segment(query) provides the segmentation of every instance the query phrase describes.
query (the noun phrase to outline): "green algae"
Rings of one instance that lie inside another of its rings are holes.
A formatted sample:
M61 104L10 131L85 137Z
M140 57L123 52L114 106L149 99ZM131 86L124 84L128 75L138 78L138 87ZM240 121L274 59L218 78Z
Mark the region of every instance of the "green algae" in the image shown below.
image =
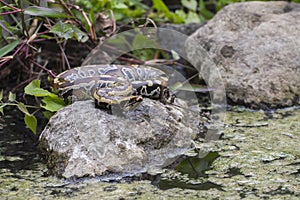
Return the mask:
M300 110L288 111L282 110L276 113L252 112L244 112L240 113L232 112L228 112L226 123L229 127L224 130L224 135L219 152L221 156L213 163L213 168L208 171L210 181L220 184L224 190L239 193L241 197L253 196L263 198L277 198L279 199L300 197L300 165L299 161L300 155L300 123ZM242 122L245 126L238 126Z
M4 143L1 143L0 196L4 199L242 199L300 199L300 109L285 109L274 112L254 111L227 111L226 125L222 139L206 143L196 142L195 146L202 152L213 152L218 154L206 171L200 171L205 175L199 178L189 177L187 172L181 168L181 172L174 170L162 170L158 182L154 185L149 181L134 181L130 183L123 181L119 183L110 183L100 182L97 178L72 181L62 180L45 174L46 166L37 156L29 157L24 157L25 153L20 156L18 153L6 155L7 150ZM169 181L171 189L161 189L157 188L164 181ZM28 165L23 167L14 166L27 160ZM3 130L2 134L7 134ZM33 159L28 162L28 158Z

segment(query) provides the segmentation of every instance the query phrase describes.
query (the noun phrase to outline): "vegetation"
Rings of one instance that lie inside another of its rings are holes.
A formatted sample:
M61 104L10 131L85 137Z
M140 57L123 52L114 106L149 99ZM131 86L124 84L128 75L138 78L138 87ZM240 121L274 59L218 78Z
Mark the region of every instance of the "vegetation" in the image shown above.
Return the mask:
M45 111L44 115L48 117L60 108L64 106L64 102L56 95L40 87L48 86L45 76L56 77L53 71L60 72L74 66L66 52L69 44L74 44L83 47L89 51L100 41L117 33L118 28L127 24L140 18L149 20L142 25L146 26L149 21L153 24L162 22L181 23L202 22L211 18L219 10L226 5L235 2L239 2L236 0L222 0L218 1L210 0L182 0L177 2L181 3L175 9L165 4L163 0L152 0L150 4L146 4L147 1L137 0L93 0L89 1L81 0L66 1L62 0L49 1L45 0L12 0L8 1L0 0L0 32L1 36L0 41L0 83L6 87L1 89L0 96L0 111L3 115L5 106L15 106L25 114L24 120L27 126L36 134L37 118L33 115L41 110ZM59 48L57 54L61 56L48 56L47 60L42 55L47 49L47 42L54 43ZM157 52L153 52L142 54L135 52L133 54L135 59L146 60L157 58ZM24 99L20 100L23 95L16 95L17 91L30 96L36 101L35 106L24 104ZM300 2L300 0L296 0L293 2ZM80 64L75 62L76 66Z

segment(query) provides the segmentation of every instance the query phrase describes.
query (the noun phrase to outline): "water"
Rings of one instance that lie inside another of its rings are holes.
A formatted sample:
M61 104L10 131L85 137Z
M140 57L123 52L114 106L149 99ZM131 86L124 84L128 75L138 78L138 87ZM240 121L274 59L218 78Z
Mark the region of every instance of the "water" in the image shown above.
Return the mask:
M267 198L274 199L300 199L300 193L300 110L296 108L277 110L271 114L259 111L249 111L227 112L226 127L222 140L206 143L197 143L197 148L207 153L192 157L178 165L176 170L165 169L147 180L135 179L101 182L98 177L73 180L64 180L48 175L45 161L37 148L37 137L24 127L22 116L17 111L11 111L4 117L4 121L0 119L0 199L215 199L238 199L242 198L255 199ZM268 126L254 126L262 123ZM242 123L246 126L236 126L241 124Z

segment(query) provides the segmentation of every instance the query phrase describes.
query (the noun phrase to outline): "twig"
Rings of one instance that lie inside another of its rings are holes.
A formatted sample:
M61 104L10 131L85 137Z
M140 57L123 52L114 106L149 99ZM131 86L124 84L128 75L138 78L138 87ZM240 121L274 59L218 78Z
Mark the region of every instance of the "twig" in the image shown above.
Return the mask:
M13 87L11 91L13 92L17 90L17 89L30 82L36 78L32 77L28 79L27 79L24 81L20 83L16 86L14 88Z
M77 19L71 11L69 7L75 8L77 10L82 13L83 16L87 22L89 27L90 27L90 30L91 36L89 36L92 41L95 41L96 39L96 35L93 24L92 24L90 20L86 14L79 6L70 4L66 4L63 0L59 0L61 4L74 19L78 25L80 25L81 28L87 32L87 31L80 21Z
M26 64L22 61L26 59L20 59L22 58L18 57L16 59L20 65L26 69L28 69L28 67L29 66L25 65Z
M31 37L29 36L25 21L25 17L24 12L21 12L21 17L22 25L22 29L23 35L27 36L27 38ZM20 0L19 4L20 4L21 9L23 10L22 5L23 7L23 0Z
M11 14L17 13L22 11L20 10L13 10L15 11L10 11L2 13L0 13L0 16Z
M110 36L114 34L114 32L115 34L117 29L116 26L116 21L112 10L110 10L112 25L113 23L113 28Z
M56 34L54 34L54 37L61 51L62 58L63 68L64 69L65 69L64 65L64 61L65 61L68 67L68 69L70 69L70 65L67 57L62 46L61 47L61 43L59 41L58 36L57 38ZM51 26L51 24L48 18L46 18L48 25Z
M153 20L147 17L146 20L146 24L145 22L144 26L147 26L149 22L152 24L155 29L157 29L157 26Z
M129 63L136 64L141 64L139 65L145 64L145 61L139 60L140 59L129 58L123 57L119 57L118 60L125 61Z
M86 14L83 10L79 8L79 12L80 10L82 14L87 22L89 27L90 27L90 32L92 40L96 40L97 38L93 24L91 22Z
M52 71L48 69L44 66L41 65L33 60L31 60L32 63L38 67L46 71L51 77L55 78L56 76ZM46 62L45 64L46 66L48 62Z
M63 61L64 59L67 65L67 69L70 69L70 67L71 69L70 64L67 57L65 53L65 49L63 48L61 44L58 44L61 51L61 52L63 59ZM65 47L67 41L65 41L64 44ZM63 67L64 69L66 68L64 67Z
M10 30L6 28L2 21L0 21L0 25L2 29L9 33L10 35L14 35L13 34Z
M36 17L31 24L30 29L29 27L28 33L29 35L27 36L31 38L33 34L38 35L36 34L35 34L37 27L38 23L38 19Z
M73 16L74 18L74 15L66 4L63 0L59 0L60 4L65 8L69 15Z
M96 40L97 38L94 27L92 23L84 11L80 7L76 5L72 5L72 7L73 7L80 12L81 12L81 13L85 19L90 29L91 38L92 40ZM81 23L77 22L82 26L83 27ZM63 0L59 0L61 1Z
M22 10L16 7L12 6L4 1L2 0L0 0L1 3L14 10Z

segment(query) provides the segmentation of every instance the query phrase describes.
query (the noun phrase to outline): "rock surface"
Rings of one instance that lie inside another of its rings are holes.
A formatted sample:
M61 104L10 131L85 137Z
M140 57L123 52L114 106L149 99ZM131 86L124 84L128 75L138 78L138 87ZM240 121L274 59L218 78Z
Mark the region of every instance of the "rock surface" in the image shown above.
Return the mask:
M243 3L231 4L223 9L211 20L192 35L188 39L186 43L186 50L189 60L198 67L202 75L208 71L209 65L205 65L202 61L207 54L217 64L225 85L228 98L235 103L247 105L251 107L258 108L290 106L300 103L300 39L300 4L284 2L249 2Z
M196 31L198 29L204 25L206 23L196 23L180 24L175 24L165 23L167 24L163 24L158 28L163 28L172 30L177 31L181 33L186 35L190 35Z
M148 170L160 168L170 165L181 155L186 151L191 148L192 139L197 135L198 127L198 117L184 111L184 109L171 105L165 105L158 101L151 100L145 98L136 110L125 113L123 116L110 114L108 112L95 108L92 101L78 101L58 111L50 120L40 137L40 147L44 151L48 158L48 168L55 174L66 178L113 174L117 174L121 176L138 175Z

